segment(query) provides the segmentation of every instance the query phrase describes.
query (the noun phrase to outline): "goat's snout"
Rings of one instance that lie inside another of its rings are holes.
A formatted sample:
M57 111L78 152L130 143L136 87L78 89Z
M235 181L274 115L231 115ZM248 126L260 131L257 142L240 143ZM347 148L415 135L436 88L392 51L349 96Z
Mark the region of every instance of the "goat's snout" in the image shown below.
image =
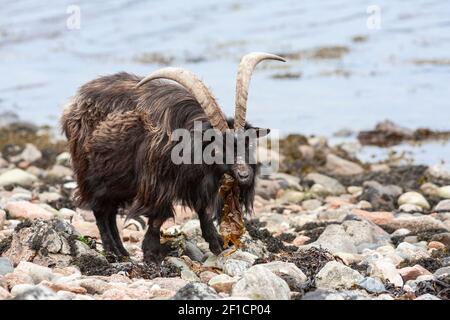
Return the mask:
M238 171L237 173L239 178L244 179L248 178L249 174L248 170L243 170L245 171Z

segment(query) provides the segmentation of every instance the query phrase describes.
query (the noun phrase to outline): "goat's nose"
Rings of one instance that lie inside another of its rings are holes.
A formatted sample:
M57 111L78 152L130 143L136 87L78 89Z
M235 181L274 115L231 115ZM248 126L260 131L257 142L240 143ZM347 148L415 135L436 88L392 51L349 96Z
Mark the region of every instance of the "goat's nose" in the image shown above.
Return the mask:
M249 175L248 171L239 171L238 174L240 178L244 179L248 177Z

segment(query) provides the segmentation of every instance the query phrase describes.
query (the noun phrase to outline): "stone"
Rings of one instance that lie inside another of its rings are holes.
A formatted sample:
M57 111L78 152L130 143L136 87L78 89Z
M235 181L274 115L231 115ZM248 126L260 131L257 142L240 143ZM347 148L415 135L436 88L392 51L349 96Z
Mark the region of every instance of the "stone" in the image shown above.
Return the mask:
M421 213L423 212L423 208L419 206L414 204L410 204L406 203L407 204L400 205L398 209L400 212L413 213Z
M302 246L303 245L312 238L303 235L299 235L292 241L292 245L298 246Z
M450 199L446 199L448 200L442 200L438 203L434 209L434 211L437 211L450 212Z
M365 170L358 164L345 159L339 157L333 154L329 153L326 158L326 162L325 167L332 175L355 175L362 174Z
M56 164L51 169L47 171L47 177L49 178L62 179L67 177L71 177L73 175L73 171L70 169L64 166Z
M399 205L408 204L416 205L426 210L430 210L430 206L427 200L426 200L421 193L410 191L412 192L407 192L403 194L399 197L398 202Z
M201 234L200 221L197 219L192 219L187 222L182 226L181 231L182 232L186 235L187 238L191 239L196 237L197 236L201 236Z
M202 271L199 275L200 281L203 283L207 283L214 277L218 275L216 272L211 272L213 271L205 270L207 271Z
M450 247L450 232L445 232L443 233L439 233L432 236L431 240L433 241L437 241L443 243L446 247Z
M62 195L56 192L44 192L39 194L39 200L40 202L49 203L55 202L62 199Z
M415 265L412 267L405 267L398 270L399 274L402 276L404 282L408 281L409 280L414 280L420 276L425 275L431 275L431 273L420 265Z
M84 288L79 286L73 286L60 283L54 283L49 281L43 280L45 281L40 282L40 285L45 286L56 292L63 291L70 292L76 294L86 294L87 292L88 291Z
M1 287L0 288L0 300L3 300L10 299L12 296L7 290Z
M444 249L446 248L445 244L442 243L438 241L430 241L428 244L428 248L431 249Z
M406 260L412 261L417 260L424 258L429 258L430 256L426 248L421 247L407 242L403 242L398 245L396 249L396 253L401 257Z
M12 169L0 174L0 187L10 185L19 185L24 187L28 187L38 180L37 177L27 172L20 169Z
M11 201L13 202L8 202L5 208L9 214L11 218L16 219L28 219L33 220L38 218L47 220L53 218L54 216L52 213L44 209L40 206L36 204L25 201Z
M355 215L361 218L363 218L372 222L378 225L382 225L386 224L390 222L394 219L394 217L393 213L389 212L371 212L359 209L354 208L351 212Z
M309 200L304 200L301 205L304 209L304 210L308 211L312 211L322 206L322 202L320 200L314 199L307 199Z
M449 166L439 164L430 167L427 169L426 174L436 179L441 180L439 179L446 180L450 180L450 168L447 167Z
M255 265L246 271L238 282L233 287L231 295L233 296L246 297L258 300L290 300L290 291L289 287L285 281L261 265Z
M25 261L21 261L17 266L15 270L15 271L19 272L23 272L29 275L32 279L34 283L34 284L38 284L42 281L47 280L47 281L51 281L56 278L57 278L57 276L53 274L52 270L50 268L42 266L29 262Z
M268 200L276 198L276 196L281 187L278 181L272 180L261 179L257 179L256 181L255 188L255 194L259 196L263 199Z
M12 288L17 285L22 284L33 284L33 279L27 274L23 272L19 272L17 271L15 272L6 274L3 278L3 281L6 282L6 287L11 289Z
M23 290L15 295L14 300L58 300L58 297L55 292L48 288L47 287L38 285L39 286L35 286L29 287L24 290Z
M224 262L223 267L223 272L228 275L233 277L235 276L239 276L241 275L253 265L247 261L240 260L234 259L228 259Z
M366 290L367 292L372 293L376 293L378 294L386 291L384 284L379 280L377 278L369 277L365 277L365 278L361 280L358 284L358 286Z
M113 287L111 284L105 281L95 278L91 277L79 280L72 283L74 286L78 286L86 289L88 294L102 294Z
M173 297L172 300L213 300L220 299L220 296L216 292L216 291L205 284L198 282L192 282L179 289Z
M424 294L416 298L415 300L441 300L441 299L431 294L427 294L429 293L425 294Z
M237 281L236 279L229 276L225 274L221 274L215 276L209 280L208 285L215 289L216 291L220 293L221 292L230 293L233 286Z
M311 181L322 186L323 187L325 192L331 195L338 195L346 193L346 189L345 188L339 181L335 179L321 174L315 173L310 173L303 179L306 181Z
M420 190L422 192L426 195L431 196L437 196L439 188L438 186L432 183L428 182L421 185Z
M275 172L270 175L270 179L278 181L279 185L284 189L289 189L299 191L303 191L303 187L300 184L300 179L299 177L284 173L279 172Z
M74 255L78 256L83 253L91 252L93 256L105 258L101 254L91 249L85 244L79 240L79 235L74 229L71 224L66 221L58 219L44 220L38 219L29 224L26 224L21 228L12 234L12 239L8 248L3 252L3 256L8 257L15 265L23 261L33 262L42 266L63 267L70 265Z
M427 231L448 230L445 224L429 215L422 215L418 216L408 215L405 215L395 218L389 223L385 225L393 229L397 229L404 228L409 230L415 234Z
M84 220L75 220L71 222L73 226L77 232L84 236L92 237L93 238L100 239L100 234L97 226L96 223L83 221Z
M450 266L446 266L446 267L439 268L439 269L435 271L433 275L436 277L439 277L443 275L448 274L446 275L450 274Z
M68 166L66 167L70 166L70 164L71 156L69 152L63 152L57 156L56 159L56 163L59 165Z
M346 233L344 227L341 225L336 224L332 224L327 226L318 239L314 242L299 248L299 250L303 250L312 247L320 247L328 250L333 253L341 252L352 253L357 253L357 249L353 242L352 238Z
M175 257L168 257L166 261L169 264L171 264L178 268L180 268L181 272L181 278L187 281L200 281L200 280L196 274L192 271L186 262L182 259Z
M6 219L6 212L4 210L0 209L0 230L4 230L3 229Z
M21 153L17 155L10 158L10 162L16 163L21 161L25 161L26 162L31 163L38 160L42 157L42 155L41 151L32 144L31 143L27 143Z
M442 198L446 199L450 199L450 186L448 185L449 186L444 186L439 188L437 192L437 195Z
M361 252L364 248L369 247L378 247L382 245L390 244L390 238L389 234L375 224L368 221L363 221L349 220L342 223L346 233L351 237L354 244L357 248L358 252Z
M305 197L303 192L292 190L286 190L288 191L284 192L282 196L278 201L282 203L299 203L304 200L304 196Z
M341 263L334 261L330 261L318 272L315 278L317 287L327 289L350 289L361 281L362 281L363 277L359 272L348 267Z
M284 280L288 285L292 291L298 291L301 287L307 280L306 276L295 264L281 261L274 261L258 265L262 266L266 268L276 275Z
M370 276L378 278L382 281L390 280L388 281L398 287L403 287L403 280L401 276L393 263L388 260L384 259L380 259L369 263L368 272Z
M359 200L365 200L372 204L373 208L377 211L392 211L396 206L396 200L398 196L402 193L402 189L400 187L393 185L382 185L376 181L370 180L363 183L364 190L362 194L359 198Z
M7 275L5 274L11 273L15 270L14 269L12 262L6 257L0 257L0 276Z
M360 196L362 194L363 190L363 188L359 186L351 186L347 187L347 189L348 193L352 194L354 196Z

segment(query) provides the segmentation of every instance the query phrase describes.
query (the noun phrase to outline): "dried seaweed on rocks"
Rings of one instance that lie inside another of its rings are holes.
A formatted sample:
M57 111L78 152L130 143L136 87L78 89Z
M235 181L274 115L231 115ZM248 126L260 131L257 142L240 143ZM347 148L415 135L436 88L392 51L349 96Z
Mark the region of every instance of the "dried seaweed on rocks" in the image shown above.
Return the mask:
M417 297L424 294L431 294L436 296L441 299L450 300L450 275L446 274L436 279L426 281L422 281L418 283L415 293Z
M223 237L224 243L224 248L228 248L228 243L231 241L236 249L240 248L242 244L240 240L245 231L242 210L239 197L240 197L239 187L237 182L234 178L227 174L225 174L223 178L222 183L219 189L219 195L223 198L224 202L221 219L220 228L220 232Z

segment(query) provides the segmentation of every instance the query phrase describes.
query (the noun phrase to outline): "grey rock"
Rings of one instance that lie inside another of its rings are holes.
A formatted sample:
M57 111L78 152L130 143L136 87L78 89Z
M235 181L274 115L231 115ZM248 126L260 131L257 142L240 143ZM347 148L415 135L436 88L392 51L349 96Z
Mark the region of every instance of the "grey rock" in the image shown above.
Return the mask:
M310 199L308 200L304 200L301 205L305 210L310 211L314 210L318 208L322 205L322 202L320 200L314 199Z
M450 199L446 199L439 202L436 206L434 210L437 211L441 211L450 212Z
M437 277L447 274L450 275L450 266L446 266L448 267L444 267L440 268L434 272L434 276Z
M5 274L12 273L14 270L14 268L12 263L8 258L4 257L0 257L0 276L7 275Z
M204 254L203 253L195 244L189 241L186 241L184 254L186 255L192 260L201 262L203 259Z
M385 245L390 243L390 235L381 228L375 224L369 221L365 220L360 221L354 220L349 220L342 223L342 225L346 233L351 237L353 243L356 247L358 252L360 252L364 249L369 248L374 248Z
M252 299L261 300L286 300L290 299L290 290L288 285L284 280L277 276L266 268L260 265L255 265L246 271L243 276L234 286L232 290L232 296L248 297Z
M372 204L373 208L376 210L388 210L390 211L396 209L396 201L398 196L402 193L402 189L399 187L394 185L390 185L384 186L376 181L367 181L363 183L364 190L362 194L358 200L365 200Z
M14 163L22 161L25 161L31 163L38 160L42 157L42 154L40 150L36 148L33 144L27 143L25 147L21 153L17 155L10 158L10 162L14 162Z
M442 243L448 247L450 247L450 232L443 232L445 233L441 233L433 235L431 239L433 241L438 241Z
M317 287L321 288L330 289L349 289L356 285L361 281L362 281L363 277L359 272L348 267L341 263L334 261L330 261L319 271L315 278Z
M415 300L441 300L441 299L431 294L427 294L429 293L425 294L424 294L416 298Z
M31 287L16 295L13 299L14 300L59 300L59 298L55 292L44 286L38 286Z
M25 187L31 186L32 184L38 180L37 177L23 170L15 168L16 169L12 169L5 172L0 175L0 186L15 185L19 185Z
M353 240L345 231L344 226L336 224L330 224L326 228L315 242L300 247L299 250L309 249L311 247L320 247L328 250L333 253L341 252L352 253L357 253L357 249L354 244Z
M366 277L358 283L358 286L366 290L367 292L372 293L380 293L386 291L385 287L382 282L375 278L371 277Z
M192 282L179 289L176 293L172 298L172 300L211 300L220 299L220 295L217 295L216 291L205 284L198 282Z
M337 180L328 176L316 173L310 173L303 179L306 181L311 181L324 187L324 190L329 194L334 195L338 195L346 193L346 190L344 186Z
M405 228L409 230L413 233L419 233L432 230L434 231L439 230L447 231L448 229L444 223L436 219L431 216L425 215L410 215L406 214L395 218L385 226L395 229Z
M298 291L301 287L307 280L306 276L295 264L281 261L275 261L259 265L266 268L276 275L283 279L288 284L289 288L293 291Z
M39 265L29 262L25 261L21 261L17 266L15 270L17 272L23 272L29 275L32 279L35 284L39 284L40 282L46 280L52 282L56 277L50 268Z

